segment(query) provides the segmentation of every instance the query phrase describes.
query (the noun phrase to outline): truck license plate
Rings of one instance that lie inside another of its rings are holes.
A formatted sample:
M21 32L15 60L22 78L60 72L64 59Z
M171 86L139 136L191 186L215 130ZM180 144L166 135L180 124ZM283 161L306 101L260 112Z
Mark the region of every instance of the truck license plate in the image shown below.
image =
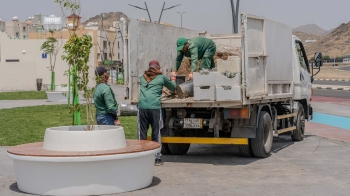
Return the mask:
M186 129L202 129L202 119L196 118L185 118L184 120L184 124L183 128Z

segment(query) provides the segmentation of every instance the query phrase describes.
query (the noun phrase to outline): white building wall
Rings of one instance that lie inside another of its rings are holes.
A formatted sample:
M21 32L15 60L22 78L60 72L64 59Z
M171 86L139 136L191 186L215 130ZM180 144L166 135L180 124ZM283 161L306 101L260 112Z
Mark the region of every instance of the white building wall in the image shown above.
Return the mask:
M23 91L36 90L36 78L43 78L43 84L50 84L51 80L51 73L49 69L50 66L49 57L45 59L42 58L42 52L40 48L45 39L39 40L17 40L9 39L6 34L0 32L0 55L1 57L0 70L2 74L9 72L16 72L15 76L5 77L0 76L0 91ZM63 75L67 69L68 71L68 64L60 58L63 54L63 46L67 40L62 40L63 42L62 48L57 56L55 71L56 85L68 84L68 77ZM91 50L89 62L90 68L89 72L90 77L94 77L95 63L95 52L94 47ZM9 59L19 59L18 63L5 61ZM91 79L89 83L90 87L94 86L94 80ZM28 85L24 85L28 83Z

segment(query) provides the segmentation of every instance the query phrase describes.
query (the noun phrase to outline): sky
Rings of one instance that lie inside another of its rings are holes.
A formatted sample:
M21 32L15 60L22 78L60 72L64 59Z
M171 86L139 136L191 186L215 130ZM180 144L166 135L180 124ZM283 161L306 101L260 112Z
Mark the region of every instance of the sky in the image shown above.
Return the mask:
M341 23L346 23L350 21L350 0L240 0L240 12L243 12L264 17L271 20L283 23L294 28L302 25L314 23L326 30L329 30L338 27ZM194 30L207 31L211 33L232 33L232 20L230 0L166 0L165 8L175 5L180 4L180 6L163 12L161 21L170 23L176 26L180 26L181 20L179 12L186 12L183 16L183 27ZM103 12L115 12L120 11L124 13L129 17L139 19L144 18L148 19L147 12L128 6L130 4L144 7L144 1L146 1L153 21L158 21L160 13L164 0L81 0L81 6L82 8L81 15L85 19L94 16ZM61 16L58 5L52 0L0 0L0 18L4 21L11 20L13 16L18 16L20 20L24 20L31 16L41 13L43 14Z

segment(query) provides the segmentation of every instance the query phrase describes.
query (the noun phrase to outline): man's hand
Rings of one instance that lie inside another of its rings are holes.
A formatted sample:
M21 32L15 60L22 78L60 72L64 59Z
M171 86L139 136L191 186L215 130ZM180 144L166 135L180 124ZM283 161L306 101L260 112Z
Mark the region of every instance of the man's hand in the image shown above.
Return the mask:
M171 79L172 81L176 81L176 74L177 76L176 71L175 71L171 72L170 76L171 74Z
M120 119L115 120L114 122L116 126L120 126L121 124L119 120Z
M189 77L189 79L193 79L193 72L190 72Z

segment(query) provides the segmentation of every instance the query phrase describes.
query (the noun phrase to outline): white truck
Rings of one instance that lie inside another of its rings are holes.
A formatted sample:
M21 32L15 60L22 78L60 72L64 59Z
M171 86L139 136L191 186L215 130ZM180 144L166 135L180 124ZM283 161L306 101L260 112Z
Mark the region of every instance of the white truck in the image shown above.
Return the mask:
M174 68L176 55L176 40L180 37L189 38L203 36L210 38L216 43L229 45L241 51L239 67L239 81L232 86L232 88L239 88L236 98L231 100L197 100L193 98L181 99L167 99L162 101L164 126L161 132L162 136L162 154L186 154L191 144L231 144L238 145L242 156L264 158L270 155L273 142L273 138L281 134L289 134L294 141L299 141L303 140L305 128L305 120L312 119L311 95L312 97L313 68L309 66L308 59L302 43L298 37L292 35L292 29L288 26L259 17L242 13L241 18L241 34L216 35L180 28L155 24L131 19L122 21L122 31L124 35L123 49L125 77L125 98L135 105L138 101L139 91L139 78L148 68L148 61L155 59L160 62L163 74L169 75ZM317 67L322 66L322 54L316 53L315 58Z

